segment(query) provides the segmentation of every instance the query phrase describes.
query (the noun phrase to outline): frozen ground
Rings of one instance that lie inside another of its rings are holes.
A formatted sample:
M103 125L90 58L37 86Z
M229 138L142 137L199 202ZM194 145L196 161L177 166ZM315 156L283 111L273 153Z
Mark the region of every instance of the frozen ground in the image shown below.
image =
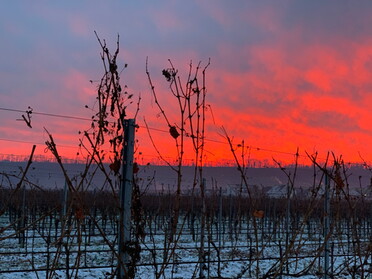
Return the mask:
M80 226L80 229L76 229L71 232L69 237L60 238L61 230L35 228L26 231L26 238L23 247L12 228L8 228L0 233L0 278L47 278L45 269L50 270L55 267L54 278L66 278L66 271L58 268L65 269L67 264L70 268L69 273L72 279L77 274L77 278L109 278L114 271L116 264L116 257L110 249L108 242L116 247L115 231L108 225L105 231L104 238L96 229L94 232ZM206 236L204 245L205 259L204 275L216 279L219 270L222 278L261 278L271 267L280 265L280 260L284 255L285 234L259 235L256 243L253 231L245 224L239 230L229 231L226 223L226 230L220 234L216 231L206 230ZM165 256L171 264L167 265L164 270L164 278L198 278L199 274L200 230L193 235L186 223L176 244L172 242L168 242L164 227L159 227L148 233L141 243L142 250L136 278L155 278L155 264L158 264L158 273L161 268ZM302 234L297 239L292 237L295 249L291 250L287 261L283 262L282 272L292 276L281 275L281 279L294 278L295 274L301 272L311 265L307 272L302 274L300 278L310 279L321 278L324 265L324 253L320 249L324 240L315 232ZM330 257L330 270L340 278L352 278L351 269L358 264L359 260L368 259L363 269L368 270L372 259L363 258L364 254L356 255L349 249L347 239L333 239L332 253ZM367 278L371 278L371 273L364 273L364 277L355 272L353 278ZM2 227L4 228L7 216L2 216ZM168 253L164 253L164 247L170 247ZM66 258L66 248L70 256ZM23 270L17 273L9 271ZM174 247L174 254L170 253ZM73 267L80 266L79 270ZM220 261L217 260L220 253Z
M205 260L203 271L206 277L215 278L220 274L222 278L260 278L271 269L277 278L286 279L301 274L300 278L309 279L321 278L324 272L324 240L321 221L315 224L309 229L305 227L286 230L284 221L274 224L272 220L266 218L258 219L255 226L252 218L229 221L226 215L220 223L215 217L207 222L205 230L204 253L201 253L201 228L199 218L194 223L186 216L182 216L177 233L169 242L170 217L161 218L155 214L146 219L146 236L140 240L141 250L141 258L137 266L137 278L156 278L155 274L164 274L159 278L199 278L202 255ZM66 267L68 266L70 278L109 278L114 272L117 262L115 254L117 250L117 219L111 220L104 224L102 215L93 220L86 218L80 222L73 220L68 234L55 224L59 213L54 213L40 217L40 221L33 223L30 217L23 235L15 232L19 220L17 216L12 219L5 213L0 216L0 278L51 278L66 278ZM354 238L348 226L331 236L329 244L329 270L338 279L355 278L372 278L371 260L371 222L359 223L358 238ZM46 189L63 189L64 179L57 164L43 163L34 163L27 176L28 180ZM225 196L231 193L241 181L235 168L205 168L205 177L207 181L207 190L223 188ZM156 177L150 191L171 193L175 184L175 175L166 167L149 166L141 168L139 175L144 181ZM249 169L247 175L251 184L268 187L286 183L286 177L280 169ZM2 177L2 187L16 185L21 169L26 164L0 162L0 171L14 176ZM313 178L312 168L302 168L298 173L296 185L303 186ZM350 183L356 183L353 179L358 176L361 186L366 185L369 174L359 169L351 170ZM184 191L191 187L192 168L184 168ZM78 176L82 169L82 165L68 164L66 167L70 176ZM98 174L92 182L91 187L101 186L104 180ZM91 226L96 221L98 226Z

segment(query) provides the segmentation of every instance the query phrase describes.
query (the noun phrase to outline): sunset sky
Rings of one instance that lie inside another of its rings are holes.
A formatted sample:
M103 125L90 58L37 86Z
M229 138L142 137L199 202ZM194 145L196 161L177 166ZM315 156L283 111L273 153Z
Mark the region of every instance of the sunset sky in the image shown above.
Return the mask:
M150 92L145 70L146 56L149 60L149 68L161 102L173 118L176 104L160 71L169 67L169 58L182 75L186 76L190 61L204 65L211 59L211 64L207 71L207 102L212 109L207 111L206 161L222 163L232 159L226 140L221 135L223 126L236 143L245 142L252 158L272 162L272 158L285 162L292 162L297 148L303 156L317 152L324 158L329 150L349 162L361 161L360 154L367 162L372 160L372 2L344 0L222 1L159 1L6 1L0 11L0 154L28 154L33 144L37 144L36 153L46 155L44 142L47 138L44 127L53 134L63 156L75 158L79 138L78 131L89 128L89 121L33 114L31 130L20 118L22 114L8 109L25 110L30 106L36 112L90 118L95 112L84 107L94 105L97 84L89 82L99 80L103 72L99 54L100 50L94 31L114 50L118 33L120 37L119 65L129 64L122 73L121 78L136 100L141 93L142 101L137 123L141 126L135 137L139 140L138 148L142 153L141 163L157 161L157 155L150 143L143 121L144 116L150 127L167 131L167 125L160 116ZM168 133L152 130L154 138L164 156L173 157L175 151L172 139ZM135 103L128 108L128 117L132 116L136 108ZM192 153L187 153L184 158L192 160Z

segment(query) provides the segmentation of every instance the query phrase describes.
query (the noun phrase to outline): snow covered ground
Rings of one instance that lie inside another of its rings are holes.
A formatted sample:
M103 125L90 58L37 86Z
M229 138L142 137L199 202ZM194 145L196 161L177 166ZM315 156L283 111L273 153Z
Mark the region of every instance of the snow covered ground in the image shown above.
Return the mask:
M325 259L325 241L323 234L322 217L312 224L308 222L287 225L283 218L273 220L265 216L234 219L224 215L220 221L215 215L206 220L204 244L201 245L201 225L199 217L192 221L189 213L182 215L178 224L177 232L170 241L171 218L152 212L153 216L148 216L145 225L145 236L140 239L141 257L137 265L136 278L199 278L201 265L205 278L261 278L269 273L268 278L279 278L284 279L298 277L308 279L320 278L324 275ZM29 216L23 231L16 231L20 221L19 214L10 218L7 212L0 214L0 278L111 278L117 266L117 218L107 220L102 216L98 215L91 221L88 216L83 220L78 221L73 219L69 230L62 230L58 212L40 213L45 216ZM334 233L330 235L328 246L329 272L337 278L372 278L371 257L371 223L364 220L358 220L353 230L348 227L334 228ZM45 189L63 189L64 178L58 165L49 163L33 163L32 168L27 175L28 187L33 183ZM241 181L235 168L205 168L204 175L207 180L207 190L221 188L225 196L234 193ZM149 191L159 193L173 193L177 175L167 167L147 166L140 168L139 176L144 181L148 181L155 177ZM286 182L286 176L280 169L249 169L247 175L250 184L273 188ZM0 162L0 171L8 175L2 175L2 187L15 186L25 164L20 163ZM364 187L369 180L369 173L361 169L350 170L350 183ZM313 178L313 171L310 167L298 170L296 186L309 187ZM183 192L187 192L192 186L192 168L187 166L184 170ZM81 173L83 165L67 164L66 168L71 177L77 176ZM91 182L92 188L102 185L105 179L98 174Z
M219 232L216 223L205 230L204 256L205 262L203 270L206 278L217 278L218 274L223 278L260 278L272 268L271 276L277 273L277 278L293 278L297 274L302 274L301 278L310 279L321 278L324 268L324 252L322 248L324 241L320 231L307 232L297 235L292 234L288 235L288 244L293 246L288 255L288 260L280 261L286 257L285 250L287 237L286 233L270 233L267 223L262 222L255 231L251 220L241 224L241 227L231 227L227 221ZM61 237L61 231L46 223L44 227L36 226L25 231L25 242L22 244L11 226L0 232L0 278L66 278L66 264L71 278L95 278L110 278L114 271L117 263L115 253L111 250L109 243L116 250L116 238L114 226L107 225L103 234L98 231L81 225L74 228L68 236ZM195 234L192 233L189 220L181 218L185 221L179 235L174 237L173 242L169 241L169 232L166 228L167 224L152 224L153 230L148 232L141 243L142 250L136 278L156 278L156 274L164 267L164 278L198 278L200 273L200 226L198 222L194 223ZM360 245L363 249L357 254L350 245L356 245L347 241L346 236L331 237L330 243L329 270L339 278L371 278L371 259L366 256L369 243L367 239L362 239ZM0 228L5 228L8 220L7 216L2 216ZM51 269L55 269L54 277L46 277L46 269L51 276ZM365 261L364 265L357 267L353 273L353 268L359 265L360 261ZM165 257L169 265L162 266ZM361 276L362 266L364 270L364 277ZM280 269L284 274L279 276Z

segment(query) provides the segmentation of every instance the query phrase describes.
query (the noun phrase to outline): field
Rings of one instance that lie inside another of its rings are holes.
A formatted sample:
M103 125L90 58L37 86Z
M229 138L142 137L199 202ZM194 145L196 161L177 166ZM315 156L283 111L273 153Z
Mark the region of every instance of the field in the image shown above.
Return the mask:
M338 191L337 185L331 186L329 200L325 199L324 189L316 185L308 190L313 195L301 196L272 197L259 188L249 196L243 190L229 191L216 185L206 188L204 194L186 191L177 199L172 188L164 186L164 181L159 183L163 188L153 185L154 181L143 177L139 181L139 194L132 204L132 242L127 246L131 259L128 268L135 278L318 278L324 277L326 268L328 278L372 278L371 240L372 232L371 199L366 195L351 195L352 191ZM106 189L86 189L79 193L79 197L63 189L37 187L30 181L17 191L8 184L14 178L7 180L4 174L1 190L0 242L0 278L114 278L118 264L118 236L119 214L116 195ZM83 206L79 208L72 202L78 198ZM179 205L179 214L175 222L175 205Z

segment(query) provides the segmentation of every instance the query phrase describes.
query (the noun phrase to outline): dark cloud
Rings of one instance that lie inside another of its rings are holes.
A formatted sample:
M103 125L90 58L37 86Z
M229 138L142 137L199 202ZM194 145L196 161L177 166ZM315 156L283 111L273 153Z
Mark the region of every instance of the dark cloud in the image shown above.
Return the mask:
M347 114L343 114L336 111L301 111L299 116L298 121L312 128L335 131L342 133L357 132L361 132L361 129L358 124L357 120ZM296 119L293 120L296 121Z
M372 2L367 0L358 1L358 2L347 0L332 0L328 1L316 0L309 1L303 0L286 1L285 9L282 9L283 13L282 20L283 28L293 29L300 28L301 32L298 39L302 39L309 43L320 40L323 44L332 41L347 38L351 41L364 41L372 37L371 29L372 19L370 15L372 10Z

